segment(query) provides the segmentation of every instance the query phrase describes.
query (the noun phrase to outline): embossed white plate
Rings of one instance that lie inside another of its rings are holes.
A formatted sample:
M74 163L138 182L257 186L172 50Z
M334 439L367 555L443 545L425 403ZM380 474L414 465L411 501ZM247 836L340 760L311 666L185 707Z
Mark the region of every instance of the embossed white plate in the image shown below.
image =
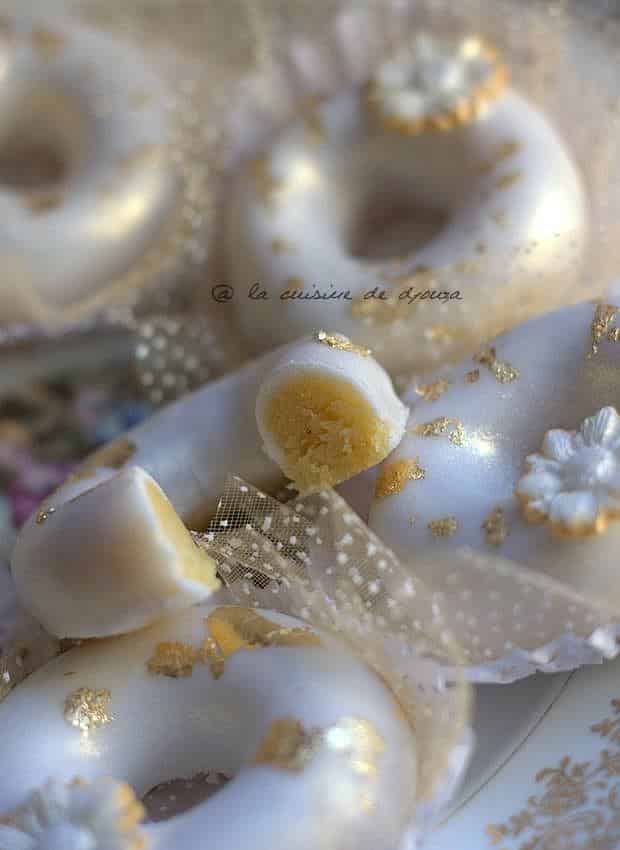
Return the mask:
M571 674L535 677L511 686L480 685L476 729L479 746L462 790L451 811L425 845L428 850L609 850L620 847L620 660L597 666L585 667Z

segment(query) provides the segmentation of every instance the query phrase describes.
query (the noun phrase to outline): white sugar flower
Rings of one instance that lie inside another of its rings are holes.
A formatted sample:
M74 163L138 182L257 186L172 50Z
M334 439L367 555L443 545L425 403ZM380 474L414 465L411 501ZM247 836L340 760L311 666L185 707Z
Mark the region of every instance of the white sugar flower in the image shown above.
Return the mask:
M146 847L146 839L138 827L144 816L144 809L128 785L109 779L102 779L90 784L78 779L68 784L52 779L42 788L34 792L23 806L7 818L0 820L0 849L5 850L141 850Z
M427 129L447 130L473 119L486 101L497 96L504 88L507 76L506 70L494 51L477 38L469 37L457 42L441 41L424 34L418 34L413 41L381 66L370 84L368 94L370 106L378 110L389 126L412 135Z
M554 533L570 536L582 536L603 532L610 520L620 518L620 418L614 407L604 407L594 416L586 418L578 431L550 430L545 436L541 452L527 457L528 473L519 481L515 494L522 504L526 518L533 522L549 522Z

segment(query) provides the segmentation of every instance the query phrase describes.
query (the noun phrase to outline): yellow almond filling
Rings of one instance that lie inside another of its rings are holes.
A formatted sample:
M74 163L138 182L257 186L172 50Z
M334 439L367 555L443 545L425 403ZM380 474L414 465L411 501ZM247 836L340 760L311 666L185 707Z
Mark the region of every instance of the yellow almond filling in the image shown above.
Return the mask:
M281 464L283 470L302 493L335 485L382 461L389 452L390 428L388 423L380 419L365 397L347 380L308 372L282 383L272 394L264 409L265 426L283 456Z
M153 482L147 481L148 495L153 509L163 533L173 544L178 554L184 577L190 580L203 584L210 589L215 591L220 587L220 583L216 576L216 564L204 551L197 547L188 531L168 499Z

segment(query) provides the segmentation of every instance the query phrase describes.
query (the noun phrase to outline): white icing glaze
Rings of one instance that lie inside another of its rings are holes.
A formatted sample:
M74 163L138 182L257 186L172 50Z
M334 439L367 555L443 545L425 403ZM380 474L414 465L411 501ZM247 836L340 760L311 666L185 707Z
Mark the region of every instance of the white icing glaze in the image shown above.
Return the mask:
M425 368L446 357L462 354L509 324L566 301L577 280L586 239L586 207L579 177L564 145L542 115L513 89L489 105L476 120L444 133L423 133L412 138L377 126L377 120L367 112L361 90L355 88L315 107L313 118L295 123L279 135L265 155L235 175L227 215L227 240L231 281L241 294L234 303L241 331L256 350L295 338L319 327L335 328L373 350L378 360L391 371ZM403 259L392 261L355 256L363 221L371 236L386 219L412 207L417 210L398 234L392 229L392 256L404 253ZM383 310L380 304L354 301L378 287L400 292L410 288L416 293L432 290L461 293L462 300L398 302L393 312L362 315L365 309ZM290 292L302 290L309 295L318 291L333 298L324 300L291 300ZM244 297L255 281L270 299ZM349 291L353 301L332 295ZM414 275L423 266L429 273Z
M562 309L523 324L493 341L497 360L519 371L510 382L500 383L491 367L470 359L441 373L449 385L438 400L428 402L411 390L403 396L411 403L412 413L405 438L380 469L379 474L395 461L415 457L424 470L424 479L407 482L399 493L374 500L368 524L389 546L402 555L420 555L446 547L468 546L488 554L494 553L543 572L571 587L613 606L616 600L617 572L616 554L620 537L620 523L611 518L603 523L586 523L583 511L562 513L560 534L553 534L549 521L538 525L527 520L515 494L517 487L532 496L527 480L527 459L534 454L547 454L560 438L568 460L585 460L571 433L567 439L559 433L583 430L592 444L586 463L580 464L582 482L566 481L572 503L580 489L616 493L615 461L604 468L591 463L601 441L613 448L612 427L616 415L602 409L620 406L620 344L608 341L603 332L596 355L590 356L592 345L591 326L597 309L590 303ZM428 524L445 517L455 518L454 534L442 538L434 536ZM445 416L445 423L436 436L422 436L420 430ZM488 523L500 519L505 531L494 546ZM467 376L477 368L480 377L473 382ZM564 475L559 460L556 473ZM458 430L458 439L449 439Z
M71 313L98 302L107 287L127 273L155 241L175 210L180 187L165 149L171 138L164 82L144 63L136 48L57 15L48 22L19 16L2 18L1 46L3 83L0 99L0 170L7 173L0 181L0 250L8 270L0 286L1 321L66 319Z
M165 822L141 827L154 850L203 847L205 834L216 847L286 848L292 850L321 847L343 850L390 850L399 842L415 791L416 754L414 737L393 696L370 669L334 639L320 633L322 646L270 646L250 651L242 649L226 659L223 675L214 679L208 664L195 664L191 677L171 678L149 672L147 666L160 642L179 641L199 648L206 636L205 618L213 606L200 606L136 634L81 646L53 660L18 687L0 704L0 726L3 732L3 768L0 778L0 812L4 814L21 804L50 777L65 783L77 775L92 783L107 775L129 783L140 797L157 784L173 778L189 778L206 769L221 771L234 778L207 802ZM322 730L321 743L300 772L269 763L254 764L254 759L276 720L295 719L308 731ZM81 687L110 693L103 706L110 721L88 729L88 720L79 728L80 717L62 711L67 699ZM363 721L371 733L369 747L363 742L357 760L347 735L347 717ZM270 612L257 612L275 624L296 628L305 624Z
M286 347L270 372L260 386L256 404L256 419L259 432L264 442L267 454L287 473L287 459L282 447L276 442L265 420L265 409L271 397L288 382L307 375L318 376L327 380L334 378L345 382L358 392L375 414L377 427L383 423L389 427L389 443L386 454L393 450L402 439L409 412L408 408L398 399L388 374L367 351L356 349L348 350L331 346L328 342L332 341L337 345L347 345L351 342L345 337L320 331L310 339L305 339ZM354 445L346 446L343 441L341 452L354 451L358 448ZM331 480L332 485L339 481ZM343 440L348 436L344 433Z
M187 607L206 598L219 587L213 561L197 547L157 483L139 467L131 466L101 481L101 475L83 480L82 493L71 492L75 485L70 483L53 505L35 514L28 522L18 538L11 561L13 578L22 604L53 634L59 637L86 638L107 636L127 632L151 623L173 610Z

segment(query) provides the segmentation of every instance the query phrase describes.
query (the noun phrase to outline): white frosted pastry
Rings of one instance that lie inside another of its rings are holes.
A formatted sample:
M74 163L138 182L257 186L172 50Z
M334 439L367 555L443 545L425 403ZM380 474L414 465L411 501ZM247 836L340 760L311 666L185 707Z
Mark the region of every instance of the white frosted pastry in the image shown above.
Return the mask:
M7 259L0 286L0 322L42 320L61 321L99 303L113 285L123 289L130 285L128 276L169 225L179 199L181 187L166 151L173 138L165 82L146 64L138 48L57 14L48 20L15 15L2 17L3 84L0 99L0 134L3 148L0 157L0 251Z
M205 847L205 835L213 846L265 850L394 850L409 820L416 791L416 744L414 734L395 698L383 681L343 644L293 618L247 608L200 606L125 637L85 644L58 657L20 684L0 706L0 726L3 735L2 770L0 774L0 817L22 808L0 831L2 850L29 847L28 838L35 834L44 850L81 850L85 847L139 848L144 840L153 850L198 850ZM233 778L208 800L163 822L140 825L141 807L135 802L155 786L170 779L188 779L207 771L217 771ZM36 806L31 795L40 788L39 799L56 801L51 827L44 806ZM105 794L104 776L129 785L116 785L116 794ZM64 789L77 776L86 784Z
M20 600L49 632L59 637L84 638L109 636L140 628L162 617L169 611L189 606L203 600L219 587L214 561L196 545L159 485L142 468L131 466L119 472L99 471L95 476L67 484L51 505L43 508L27 523L18 538L12 557L12 573Z
M404 440L379 469L369 524L388 546L408 557L447 547L468 546L485 553L495 553L550 575L611 605L617 584L617 554L620 541L620 398L620 336L617 321L620 311L611 305L581 304L550 313L524 324L499 337L475 357L415 384L404 397L413 408Z
M312 336L286 347L261 384L256 403L256 421L267 453L302 492L329 487L379 463L401 441L409 411L396 395L389 376L374 359L368 349L361 348L342 335L319 331Z
M580 178L567 148L541 113L515 90L504 89L505 69L488 49L473 38L442 52L429 38L418 40L379 69L368 90L362 86L311 105L262 152L234 177L227 213L227 240L230 275L239 295L232 304L248 344L258 350L299 337L318 327L333 327L372 350L378 361L394 374L423 368L472 351L480 339L489 338L514 323L571 299L587 238L587 209Z

